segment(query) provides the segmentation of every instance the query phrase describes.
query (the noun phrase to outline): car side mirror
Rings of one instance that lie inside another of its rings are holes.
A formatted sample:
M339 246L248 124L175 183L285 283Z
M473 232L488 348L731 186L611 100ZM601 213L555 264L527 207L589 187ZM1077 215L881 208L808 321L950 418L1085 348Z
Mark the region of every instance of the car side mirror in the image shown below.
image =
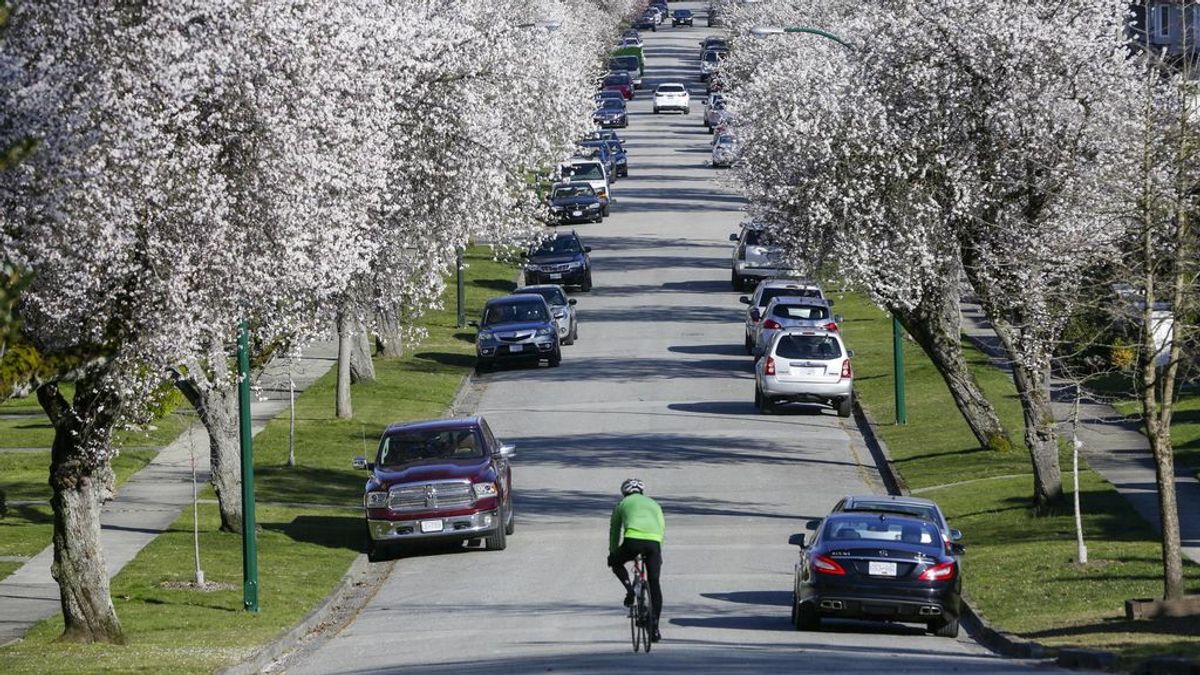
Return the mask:
M572 298L568 300L568 304L572 306L576 305L577 303L577 299Z
M733 241L734 242L738 241L738 235L736 234L730 234L729 237L729 241Z
M805 534L801 533L791 534L788 540L789 545L797 546L801 548L805 548Z
M585 253L590 253L592 250L593 249L589 246L585 246L583 250L584 250Z
M835 314L833 317L833 321L836 323L840 324L844 322L844 316L840 314Z
M854 351L848 349L847 352L847 358L853 358L854 355Z
M956 543L951 543L949 547L951 553L956 556L960 556L965 554L965 548L963 545Z
M747 296L740 296L738 301L742 304L746 304L747 305L751 304L751 299Z
M761 317L761 313L758 307L752 307L750 310L750 316L754 321L758 321Z
M467 325L473 327L478 328L479 326L479 322L477 321L472 320L467 322Z
M807 521L805 526L807 530L812 531L816 531L819 527L821 523L821 519L812 519Z
M949 529L949 537L951 541L959 541L963 536L961 531L957 529Z
M357 456L352 459L352 464L355 469L364 470L369 470L373 469L372 464L367 461L365 457Z
M501 457L506 458L510 458L515 457L515 453L516 445L501 445L495 454Z
M826 299L827 304L830 308L831 307L835 304L833 299Z

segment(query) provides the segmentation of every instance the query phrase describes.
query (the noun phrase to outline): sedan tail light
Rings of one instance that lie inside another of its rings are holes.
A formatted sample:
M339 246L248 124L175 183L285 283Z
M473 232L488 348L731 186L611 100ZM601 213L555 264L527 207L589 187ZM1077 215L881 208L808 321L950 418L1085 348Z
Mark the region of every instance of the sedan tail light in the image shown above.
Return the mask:
M765 329L775 330L781 328L781 325L773 319L768 319L762 323L762 328Z
M853 375L852 372L851 363L849 359L843 360L840 376L841 379L851 379Z
M918 576L919 580L926 581L947 581L955 578L957 571L957 564L953 561L947 561L934 566L927 569Z
M773 376L776 375L776 368L774 358L768 355L764 368L764 374Z
M821 555L817 555L812 558L811 563L811 567L814 572L819 574L834 575L846 575L845 571L840 564L828 557Z

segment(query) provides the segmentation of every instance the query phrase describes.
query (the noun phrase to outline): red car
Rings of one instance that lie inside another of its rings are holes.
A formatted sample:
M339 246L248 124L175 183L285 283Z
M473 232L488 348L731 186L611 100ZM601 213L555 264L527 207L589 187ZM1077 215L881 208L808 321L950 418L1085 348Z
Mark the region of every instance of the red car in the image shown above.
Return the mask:
M373 463L356 456L353 466L373 472L366 484L364 500L368 558L374 562L388 557L407 542L434 540L460 541L483 539L488 549L503 550L506 546L506 536L513 533L515 523L511 494L511 466L513 447L498 442L483 417L457 418L391 425L383 434Z
M605 91L618 91L627 100L633 99L635 89L633 80L627 72L610 73L604 78L602 88Z

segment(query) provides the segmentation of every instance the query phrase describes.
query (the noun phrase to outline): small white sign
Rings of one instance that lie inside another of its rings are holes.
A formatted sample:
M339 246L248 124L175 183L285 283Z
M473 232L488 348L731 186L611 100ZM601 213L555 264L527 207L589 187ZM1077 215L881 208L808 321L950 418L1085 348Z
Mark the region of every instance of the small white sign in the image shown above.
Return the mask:
M897 576L897 564L893 562L869 561L868 573L873 576L884 576L893 577Z
M423 533L434 533L443 531L444 525L442 520L426 520L420 522L420 528Z

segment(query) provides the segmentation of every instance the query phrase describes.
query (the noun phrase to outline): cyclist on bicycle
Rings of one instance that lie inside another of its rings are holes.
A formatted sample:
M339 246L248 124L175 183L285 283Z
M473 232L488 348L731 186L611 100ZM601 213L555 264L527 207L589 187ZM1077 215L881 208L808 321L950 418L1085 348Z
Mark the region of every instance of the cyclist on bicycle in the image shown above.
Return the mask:
M662 605L660 578L662 562L661 546L665 530L665 522L661 508L654 500L644 495L645 484L637 478L629 478L621 484L622 500L614 507L610 521L610 536L608 564L626 589L625 606L631 606L635 599L625 565L639 554L643 557L649 586L652 609L651 640L657 643L661 638L658 628Z

